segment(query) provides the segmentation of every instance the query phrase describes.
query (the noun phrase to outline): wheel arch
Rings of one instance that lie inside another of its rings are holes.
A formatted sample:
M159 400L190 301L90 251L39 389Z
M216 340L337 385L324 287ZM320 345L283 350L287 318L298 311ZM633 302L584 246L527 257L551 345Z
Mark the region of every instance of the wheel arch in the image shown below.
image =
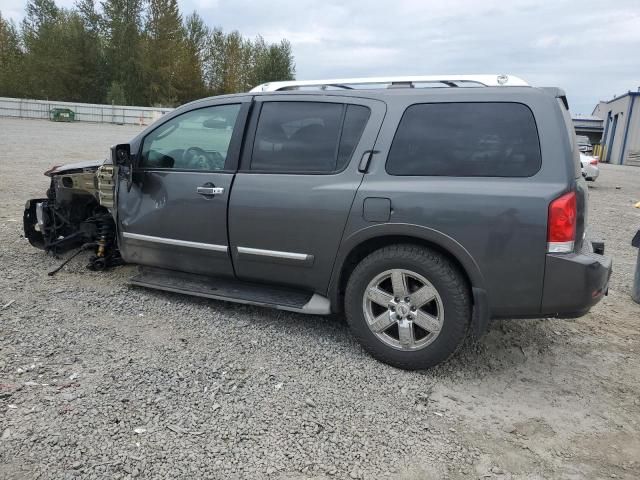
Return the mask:
M342 311L342 298L349 276L359 261L375 250L392 244L405 243L417 244L436 251L444 255L454 262L465 276L476 298L476 291L485 289L485 282L479 267L469 252L459 243L454 239L438 231L422 226L407 224L380 224L364 228L344 238L339 250L329 286L328 294L334 311Z

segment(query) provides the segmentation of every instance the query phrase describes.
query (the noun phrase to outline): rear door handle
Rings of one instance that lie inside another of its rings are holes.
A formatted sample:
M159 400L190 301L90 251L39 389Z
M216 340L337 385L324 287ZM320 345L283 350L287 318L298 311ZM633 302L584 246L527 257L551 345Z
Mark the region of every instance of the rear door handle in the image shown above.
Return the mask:
M364 153L359 164L358 171L362 173L367 173L369 170L370 165L372 158L373 155L379 153L379 151L375 150L368 150L364 152Z
M224 193L224 189L223 187L219 187L199 186L201 187L197 187L197 193L203 195L216 195Z

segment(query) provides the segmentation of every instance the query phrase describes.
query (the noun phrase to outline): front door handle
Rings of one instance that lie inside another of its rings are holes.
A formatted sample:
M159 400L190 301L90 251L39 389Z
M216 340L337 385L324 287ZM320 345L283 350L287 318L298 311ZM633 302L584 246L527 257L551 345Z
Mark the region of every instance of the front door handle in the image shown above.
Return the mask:
M200 187L197 187L197 193L203 195L216 195L224 193L224 188L222 187L198 186Z

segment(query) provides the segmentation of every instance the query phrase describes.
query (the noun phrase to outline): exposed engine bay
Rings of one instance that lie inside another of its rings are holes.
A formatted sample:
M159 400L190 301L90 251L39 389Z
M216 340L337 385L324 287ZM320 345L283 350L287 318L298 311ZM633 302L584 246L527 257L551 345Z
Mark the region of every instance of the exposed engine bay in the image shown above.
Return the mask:
M93 250L94 254L90 258L87 268L94 270L104 270L123 263L118 248L116 238L116 229L113 215L114 199L114 167L101 161L66 165L62 167L53 167L44 174L51 177L51 182L45 198L28 200L23 216L25 236L34 247L42 249L53 255L58 255L74 249L78 249L76 253L50 274L55 273L70 260L82 251Z

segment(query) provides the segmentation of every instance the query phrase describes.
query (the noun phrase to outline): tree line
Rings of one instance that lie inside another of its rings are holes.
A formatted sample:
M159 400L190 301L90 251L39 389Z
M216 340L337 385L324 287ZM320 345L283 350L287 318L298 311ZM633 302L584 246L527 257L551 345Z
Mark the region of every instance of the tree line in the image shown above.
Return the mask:
M295 79L295 65L290 43L285 38L277 43L268 43L260 36L254 39L245 38L237 31L226 33L219 27L209 28L197 11L183 17L175 0L104 0L97 4L95 0L80 0L70 9L58 7L53 0L28 0L25 15L19 26L0 15L0 96L97 103L149 106L174 106L207 96L245 91L264 82Z

